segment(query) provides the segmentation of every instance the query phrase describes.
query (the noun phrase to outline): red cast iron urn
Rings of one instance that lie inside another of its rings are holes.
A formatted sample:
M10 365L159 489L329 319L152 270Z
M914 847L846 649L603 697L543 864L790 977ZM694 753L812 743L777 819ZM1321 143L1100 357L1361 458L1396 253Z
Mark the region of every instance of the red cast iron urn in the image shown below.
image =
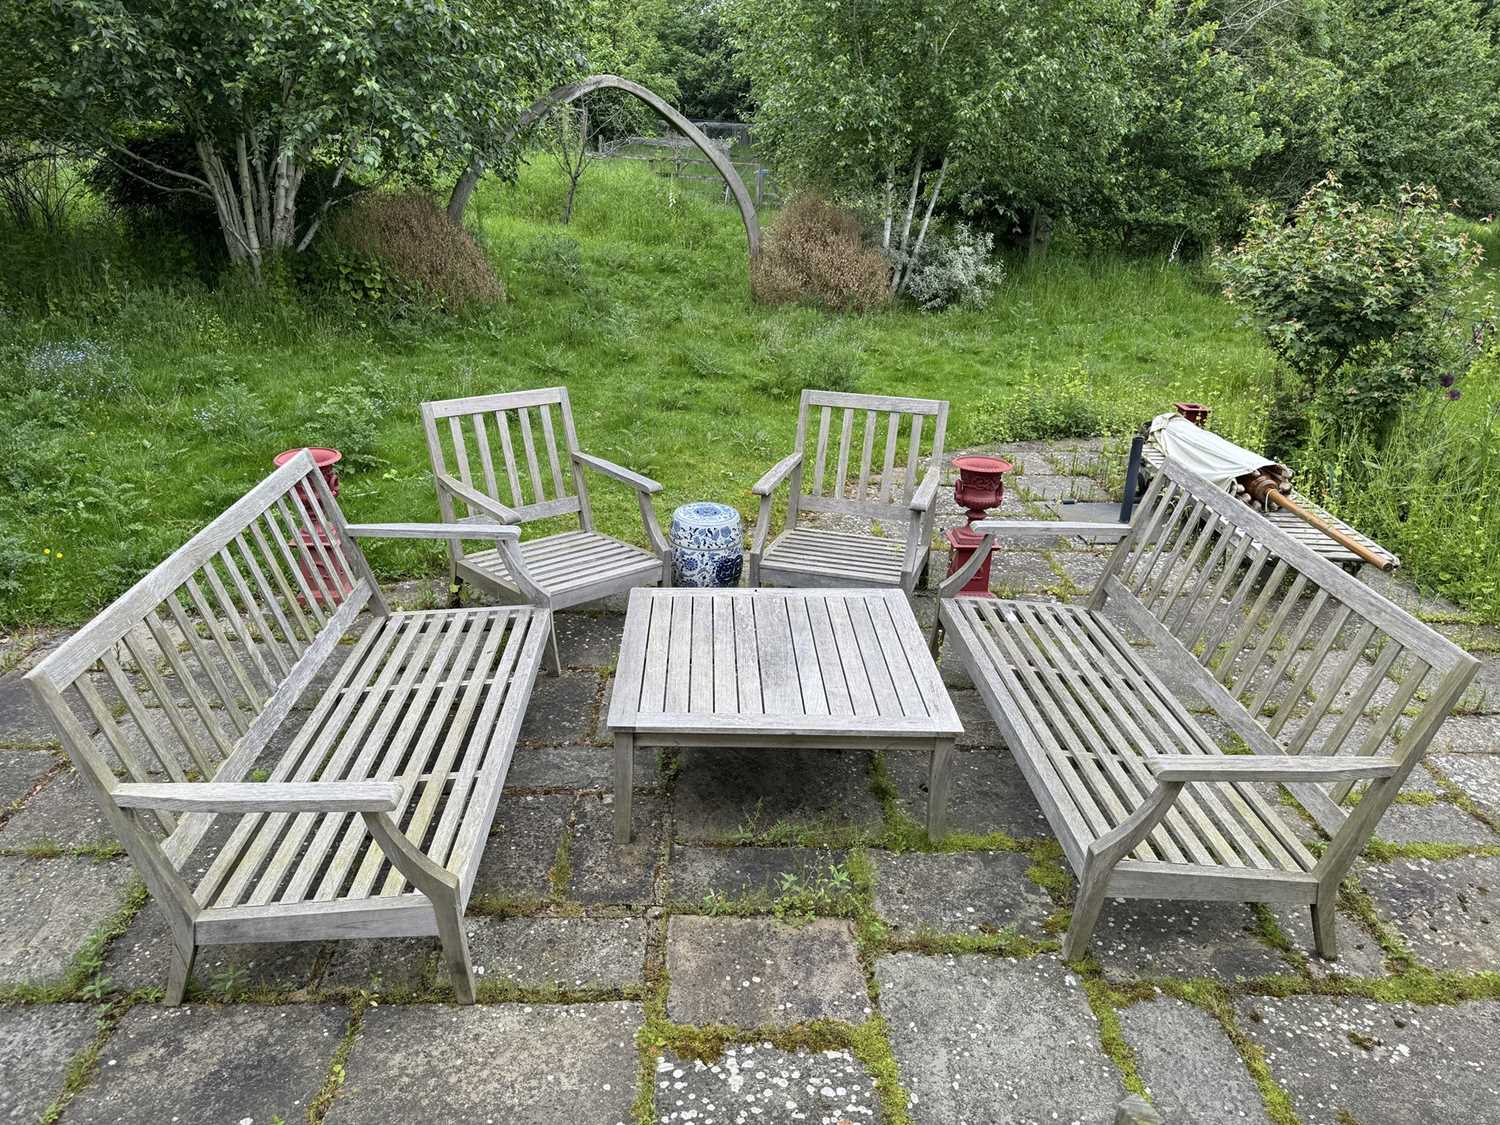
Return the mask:
M953 459L952 464L960 473L954 484L955 501L966 510L966 525L944 532L950 547L949 575L963 567L983 540L983 536L971 530L969 526L987 517L988 510L1000 506L1004 493L1003 475L1014 467L1002 459L978 455L965 455ZM990 551L979 568L961 590L963 596L992 596L989 589L992 555Z
M295 550L308 588L320 604L330 601L340 603L353 587L352 577L342 571L329 531L321 520L322 504L317 501L309 483L302 483L292 490L296 501L292 506L294 516L300 518L303 512L312 529L305 527L298 531L299 540L294 538L289 543ZM337 498L340 484L335 466L343 458L340 450L324 447L296 447L277 454L272 461L279 468L306 448L311 455L331 494Z

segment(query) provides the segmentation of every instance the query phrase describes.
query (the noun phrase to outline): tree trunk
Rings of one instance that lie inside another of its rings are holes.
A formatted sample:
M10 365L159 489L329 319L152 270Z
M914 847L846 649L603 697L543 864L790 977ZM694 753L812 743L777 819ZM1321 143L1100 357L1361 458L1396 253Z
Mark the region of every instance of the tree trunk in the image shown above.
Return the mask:
M456 225L461 225L467 204L475 189L483 172L483 162L476 159L460 177L456 183L447 206L447 214L450 221Z
M576 190L582 170L575 171L569 170L569 184L565 201L565 206L561 222L565 225L570 224Z
M912 180L900 242L898 248L898 257L891 281L891 291L895 293L900 284L905 262L905 255L915 212L920 182L922 163L922 153L919 148L914 159Z
M941 162L938 176L930 195L916 242L902 272L898 286L898 290L904 286L919 258L925 239L936 202L944 182L948 157L945 153Z
M893 160L887 167L883 198L883 223L882 248L888 252L890 248L894 214L894 180L895 164Z

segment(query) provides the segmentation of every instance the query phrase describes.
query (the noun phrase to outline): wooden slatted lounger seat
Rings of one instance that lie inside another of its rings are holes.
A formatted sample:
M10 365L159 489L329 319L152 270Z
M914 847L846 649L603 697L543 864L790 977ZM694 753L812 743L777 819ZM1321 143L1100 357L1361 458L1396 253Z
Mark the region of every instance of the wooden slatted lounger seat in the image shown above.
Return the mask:
M516 527L409 524L348 525L306 450L249 492L26 675L78 770L168 921L175 947L165 999L181 1003L196 951L205 945L383 936L439 935L458 999L472 1004L475 990L462 917L550 630L550 611L525 606L392 613L355 539L367 536L515 539Z
M1273 507L1270 511L1251 510L1257 515L1275 524L1288 534L1302 542L1314 552L1334 563L1357 570L1364 562L1346 547L1287 510ZM1287 493L1288 498L1390 564L1391 570L1400 566L1400 557L1293 489ZM1166 459L1162 451L1148 442L1142 449L1142 469L1152 474L1159 471Z
M1157 473L1131 525L1095 525L1093 535L1112 532L1119 543L1085 606L954 596L996 539L1018 526L1009 520L974 524L986 538L972 561L941 586L940 626L981 692L1080 881L1064 956L1082 955L1106 897L1305 903L1311 906L1316 947L1325 958L1336 956L1334 904L1340 882L1475 673L1476 659L1237 501L1173 463ZM1330 839L1319 856L1300 840L1296 815L1267 792L1266 782L1281 782ZM1253 753L1228 756L1194 714L1205 703Z

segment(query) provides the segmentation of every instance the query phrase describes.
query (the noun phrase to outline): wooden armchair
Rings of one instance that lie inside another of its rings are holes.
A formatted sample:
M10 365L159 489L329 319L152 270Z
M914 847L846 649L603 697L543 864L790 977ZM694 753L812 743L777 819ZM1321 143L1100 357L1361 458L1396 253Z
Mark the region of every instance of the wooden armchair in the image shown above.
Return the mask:
M911 595L929 558L936 492L940 482L948 407L947 401L803 390L793 452L765 474L752 490L761 500L749 557L750 585L898 586ZM893 530L891 538L866 532L798 525L804 511L852 516ZM768 544L773 496L784 483L790 492L784 531ZM808 450L809 423L817 420L816 447ZM876 448L883 449L883 467L872 475ZM837 434L834 425L834 410L841 411Z
M446 522L523 524L537 519L577 514L579 528L522 541L499 539L494 548L465 553L462 541L450 541L450 576L453 583L472 581L504 600L556 609L584 603L638 586L670 583L671 555L650 498L663 487L657 482L579 448L567 389L554 388L427 402L420 407L440 511ZM586 469L636 490L649 551L596 531L590 502ZM554 632L550 643L553 669L560 668Z

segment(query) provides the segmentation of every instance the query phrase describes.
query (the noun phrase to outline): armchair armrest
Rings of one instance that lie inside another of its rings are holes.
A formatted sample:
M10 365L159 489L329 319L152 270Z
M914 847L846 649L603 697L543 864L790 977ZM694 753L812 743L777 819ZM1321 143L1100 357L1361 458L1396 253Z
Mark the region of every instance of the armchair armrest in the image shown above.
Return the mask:
M653 494L662 490L663 486L658 482L619 465L606 459L579 451L574 451L571 456L576 463L631 486L641 492Z
M440 489L461 500L473 510L477 510L496 519L502 523L521 523L520 513L489 496L465 484L448 474L439 473L435 475L436 483Z
M788 455L766 472L751 489L752 494L768 498L802 461L804 455L799 451Z
M1327 782L1385 778L1395 773L1400 764L1391 757L1344 757L1277 755L1225 755L1199 756L1146 754L1144 758L1146 765L1158 781L1165 783L1259 781L1294 782Z
M916 513L926 513L934 503L941 476L941 470L939 466L933 465L927 472L912 497L910 504L910 510Z
M1055 538L1080 537L1119 542L1131 531L1131 525L1127 523L1075 521L1028 520L982 520L971 525L971 530L979 534L991 534L1011 540L1032 539L1050 540Z
M117 785L111 794L119 807L194 813L319 812L391 812L399 806L403 790L399 783L376 781L221 783L172 782L166 783L128 783Z
M384 524L352 524L347 526L348 533L355 538L416 538L461 540L478 538L517 541L520 535L520 528L513 524L498 524L388 523Z

